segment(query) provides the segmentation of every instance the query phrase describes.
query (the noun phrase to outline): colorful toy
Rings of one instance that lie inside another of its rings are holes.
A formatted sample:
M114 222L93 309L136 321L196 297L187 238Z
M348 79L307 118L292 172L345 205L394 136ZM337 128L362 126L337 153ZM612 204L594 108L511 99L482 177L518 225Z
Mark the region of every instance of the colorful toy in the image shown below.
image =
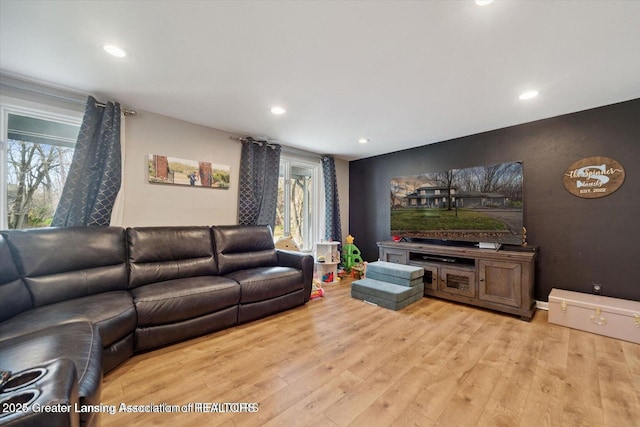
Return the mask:
M345 270L350 271L354 266L359 264L363 262L360 251L353 243L355 238L349 234L346 238L346 244L343 249L342 262Z
M360 279L365 278L366 274L366 270L367 262L362 262L352 267L351 272L351 277L357 280Z
M323 288L317 283L314 281L312 284L312 288L310 298L311 299L322 297L324 296L325 292Z
M310 299L314 299L316 298L323 297L325 293L323 288L317 288L311 292Z
M322 282L329 283L335 282L334 281L334 274L333 272L329 272L327 273L322 275Z

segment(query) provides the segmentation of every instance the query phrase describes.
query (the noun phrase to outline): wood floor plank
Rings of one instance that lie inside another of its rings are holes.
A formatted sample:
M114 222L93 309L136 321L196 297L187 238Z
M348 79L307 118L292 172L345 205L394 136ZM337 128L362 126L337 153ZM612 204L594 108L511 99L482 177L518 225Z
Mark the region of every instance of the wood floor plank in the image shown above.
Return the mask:
M520 420L519 427L563 427L562 422L563 408L564 376L558 375L558 371L550 371L538 361L534 369L531 388Z
M488 401L486 407L478 421L478 426L503 426L518 425L526 404L532 386L534 369L537 362L537 355L540 349L541 345L531 339L531 331L524 331L519 334L518 340L514 344L514 351L508 353L508 358L503 365L496 365L493 361L489 365L500 369L502 374L497 383L495 388Z
M543 337L544 337L542 342L543 346L540 353L540 362L548 369L556 369L560 371L566 370L568 354L569 337L571 329L555 325L550 325L545 329Z
M378 425L392 425L408 408L411 402L416 396L428 383L431 374L418 367L414 366L402 376L391 383L385 392L368 407L365 412L361 413L351 424L356 425L371 426Z
M455 394L460 386L460 377L451 373L442 371L438 374L431 377L427 384L425 389L420 392L411 402L410 409L419 413L434 423L438 420L448 404Z
M300 307L267 318L135 356L104 377L102 403L106 405L164 403L171 405L203 403L257 403L257 412L116 413L99 415L101 426L196 426L249 427L266 425L346 427L368 426L497 426L512 427L569 426L638 427L640 416L640 345L549 324L546 311L538 311L530 323L512 316L427 297L397 312L351 299L349 282L325 286L326 296Z
M348 393L356 388L363 380L347 370L342 372L320 387L317 388L263 425L267 427L290 426L304 426L312 424L317 417L324 417L323 412Z
M485 409L487 402L500 378L502 372L494 367L478 363L474 367L460 384L460 385L438 420L439 425L461 426L468 425L475 425L480 418Z
M431 427L435 426L435 423L420 413L409 407L397 418L389 425L399 427Z
M348 393L331 406L330 410L325 412L326 416L339 426L345 426L349 424L363 412L378 398L386 391L389 385L408 372L411 368L411 362L403 355L398 355L390 352L380 359L380 363L374 370L369 366L366 371L360 373L363 380L357 387Z
M304 380L297 381L289 385L285 388L265 398L256 398L255 402L259 403L259 411L254 413L247 413L237 414L233 417L233 421L237 427L249 426L262 426L269 421L311 394L313 390L312 384L317 384L320 386L325 382L329 382L333 375L327 375L319 368L314 372L308 373Z
M598 367L595 347L594 336L590 334L585 334L572 329L569 336L568 359L572 362L567 365L562 424L576 426L590 426L597 427L604 424L602 405L600 398L601 392L597 375Z
M636 375L640 375L640 345L635 344L630 342L620 341L620 343L624 356L624 361L628 366L631 372Z

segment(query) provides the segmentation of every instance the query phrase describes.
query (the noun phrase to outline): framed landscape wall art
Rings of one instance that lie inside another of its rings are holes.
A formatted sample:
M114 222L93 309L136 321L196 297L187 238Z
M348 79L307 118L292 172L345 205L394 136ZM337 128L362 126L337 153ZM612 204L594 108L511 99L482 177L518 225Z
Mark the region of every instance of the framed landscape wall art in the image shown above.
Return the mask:
M230 184L230 166L201 161L183 159L161 155L153 154L148 154L148 179L149 183L169 184L187 186L213 188L224 189L228 189Z

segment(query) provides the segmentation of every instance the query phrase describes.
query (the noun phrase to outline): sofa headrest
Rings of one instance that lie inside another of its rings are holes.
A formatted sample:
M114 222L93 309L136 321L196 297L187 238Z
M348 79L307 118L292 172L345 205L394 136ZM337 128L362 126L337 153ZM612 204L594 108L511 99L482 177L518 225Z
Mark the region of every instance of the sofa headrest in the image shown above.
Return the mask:
M277 264L277 255L275 249L270 227L266 226L240 225L230 225L226 226L212 226L216 253L218 263L219 273L224 274L241 269L269 266L273 266Z
M8 243L1 234L0 236L0 322L16 315L33 307L31 296L25 284L22 280L15 264Z
M210 228L206 226L173 226L169 227L140 227L127 229L127 239L129 250L130 286L135 287L151 283L181 278L218 274L218 270L213 252L213 247Z
M126 264L126 250L124 228L90 226L83 227L48 228L27 230L10 230L3 233L13 253L16 265L33 298L34 307L37 307L69 299L115 290L128 289L128 280Z

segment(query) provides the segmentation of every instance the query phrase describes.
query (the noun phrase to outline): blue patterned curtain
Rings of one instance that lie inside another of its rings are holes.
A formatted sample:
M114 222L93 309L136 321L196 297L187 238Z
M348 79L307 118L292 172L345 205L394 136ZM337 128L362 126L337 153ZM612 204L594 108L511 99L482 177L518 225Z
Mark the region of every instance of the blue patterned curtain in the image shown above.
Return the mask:
M324 181L325 197L325 240L332 241L342 242L340 215L339 202L335 169L335 159L331 156L322 156L322 168Z
M109 225L113 205L121 185L121 159L120 136L121 113L120 104L108 102L104 107L97 106L97 100L89 96L68 176L57 208L51 226L102 225Z
M243 143L242 147L240 164L239 191L238 223L242 225L270 225L273 229L275 224L279 169L281 147L280 145L256 141L248 137Z

